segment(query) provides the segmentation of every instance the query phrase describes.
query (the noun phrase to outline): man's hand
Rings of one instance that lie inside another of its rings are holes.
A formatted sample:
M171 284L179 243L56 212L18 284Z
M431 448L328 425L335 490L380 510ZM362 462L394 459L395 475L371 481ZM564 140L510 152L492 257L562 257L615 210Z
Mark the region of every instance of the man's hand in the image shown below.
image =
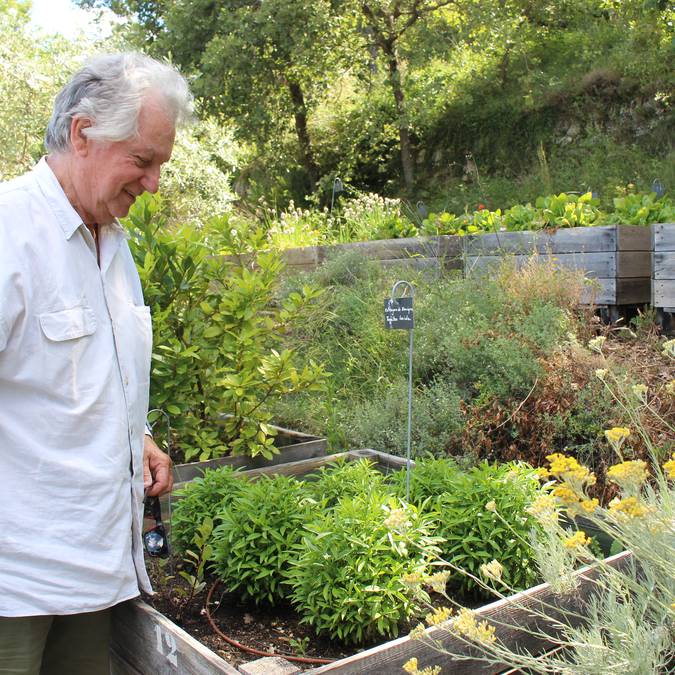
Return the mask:
M147 433L144 437L144 454L143 461L144 483L146 495L151 496L160 496L170 491L173 486L173 480L172 463L168 455L161 450Z

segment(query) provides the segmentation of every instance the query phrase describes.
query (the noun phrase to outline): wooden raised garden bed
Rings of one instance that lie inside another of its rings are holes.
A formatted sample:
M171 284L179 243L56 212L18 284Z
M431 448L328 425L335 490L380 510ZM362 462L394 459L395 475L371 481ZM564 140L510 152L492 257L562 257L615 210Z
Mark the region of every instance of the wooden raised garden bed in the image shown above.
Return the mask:
M652 242L652 261L651 300L652 306L662 313L675 314L675 222L665 224L655 224L651 226Z
M378 262L383 266L402 265L415 269L434 270L462 270L462 237L446 235L439 236L381 240L321 246L313 246L283 250L282 256L289 272L311 271L332 257L349 252L358 253L362 258Z
M465 236L465 260L464 269L466 277L492 269L501 262L505 255L513 256L517 265L523 265L535 253L559 267L583 271L586 277L595 281L583 301L608 306L646 304L650 299L650 254L651 245L649 228L636 226L612 225L610 226L584 227L544 231L505 232Z
M230 466L234 468L245 469L259 468L325 456L327 451L327 439L272 425L268 425L276 430L275 444L280 452L268 460L261 456L252 458L245 456L229 456L198 462L193 462L175 465L173 470L175 484L180 484L202 475L206 468L214 469L223 466Z
M255 672L271 674L295 672L287 661L287 671L271 665L270 659L255 661L242 665L239 670L197 641L160 613L141 600L135 599L115 608L112 627L112 674L117 675L170 675ZM534 652L542 653L551 649L551 644L526 632L535 627L553 629L554 615L545 627L541 618L535 620L527 610L548 605L549 616L551 606L583 613L585 597L593 590L598 568L592 567L577 571L581 586L575 592L564 596L556 595L546 583L484 606L476 611L480 617L494 620L498 637L508 644L518 644ZM421 641L403 637L314 669L311 673L370 674L388 675L402 671L403 663L416 656L420 668L439 664L444 674L499 673L505 668L475 660L456 660L427 646ZM387 473L406 467L404 459L372 450L360 450L243 471L241 475L251 477L267 474L302 476L341 458L353 460L370 458L380 471ZM434 627L426 630L430 637L439 640L446 649L471 656L470 648L451 634ZM606 564L619 568L627 567L633 557L628 551L604 560ZM508 628L502 624L518 625L521 629Z

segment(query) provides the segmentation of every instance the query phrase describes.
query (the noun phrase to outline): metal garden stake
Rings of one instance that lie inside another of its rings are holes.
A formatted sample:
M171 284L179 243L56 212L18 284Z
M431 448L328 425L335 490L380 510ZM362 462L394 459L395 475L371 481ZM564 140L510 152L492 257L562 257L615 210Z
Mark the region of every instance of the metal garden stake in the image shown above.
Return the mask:
M406 281L399 280L393 286L390 297L384 300L384 320L386 329L409 329L409 361L408 384L408 414L406 468L406 502L410 501L411 444L412 404L412 372L414 319L413 312L413 302L414 290L412 285ZM399 287L403 288L404 295L397 297L396 292Z

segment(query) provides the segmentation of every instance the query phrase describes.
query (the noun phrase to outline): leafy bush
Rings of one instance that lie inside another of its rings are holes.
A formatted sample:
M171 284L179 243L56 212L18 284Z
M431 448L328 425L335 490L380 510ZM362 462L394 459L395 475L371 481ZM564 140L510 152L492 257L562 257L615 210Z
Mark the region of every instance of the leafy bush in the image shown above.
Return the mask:
M569 227L588 226L593 224L599 219L598 201L588 192L579 196L562 193L538 198L535 206L542 211L542 227Z
M669 223L675 221L675 207L668 197L657 198L656 193L642 194L629 194L614 199L614 212L606 215L603 219L605 223L610 224L648 225L652 223Z
M333 511L326 512L309 525L288 577L292 588L291 600L301 615L303 622L313 626L318 633L349 643L361 642L377 635L388 636L398 635L398 626L414 612L416 604L413 590L403 582L403 577L425 570L427 563L420 548L432 549L434 541L429 536L430 520L411 506L404 507L391 498L373 492L359 497L342 499Z
M384 475L376 469L372 461L368 459L362 459L355 461L348 461L341 459L329 465L321 468L318 472L308 475L307 490L311 494L327 508L332 508L343 498L350 498L383 490Z
M526 511L539 493L539 484L535 472L525 465L513 463L494 465L484 463L466 472L458 473L452 484L452 489L443 493L428 505L438 521L438 526L434 533L444 539L441 556L448 562L478 577L482 566L497 558L503 566L503 578L511 587L521 589L531 586L536 580L536 570L532 563L533 553L529 540L529 532L537 523ZM475 581L469 576L454 574L450 582L463 591L481 591Z
M282 476L269 477L263 476L257 481L244 484L227 508L219 513L220 523L213 532L214 571L230 590L239 592L243 598L252 600L257 604L264 602L275 604L288 595L288 586L284 583L288 577L291 564L296 556L295 548L301 541L304 527L309 515L309 504L304 486L295 479Z
M218 514L227 507L238 493L243 483L242 479L238 478L235 471L230 467L223 467L216 469L206 469L203 476L192 480L174 494L178 498L171 515L171 536L173 545L179 553L185 551L190 547L202 524L207 518L215 520Z
M459 466L453 459L445 458L423 458L415 460L415 465L411 472L410 479L410 501L418 507L422 506L428 499L436 499L439 495L452 490L461 470ZM406 492L406 470L402 469L393 473L388 479L399 498L405 498Z
M131 233L130 246L138 268L147 303L152 307L154 344L151 378L151 407L163 409L173 417L179 447L185 460L217 457L227 453L269 457L275 452L273 430L268 424L271 418L270 403L274 398L302 391L320 389L325 377L324 368L311 362L301 363L297 354L278 348L287 328L300 319L317 294L316 290L305 284L278 304L276 300L283 264L277 252L260 253L253 262L248 254L262 241L263 233L251 231L227 216L211 221L206 231L185 226L177 230L166 229L157 198L143 196L134 206L127 221ZM239 254L227 261L216 254L224 248Z

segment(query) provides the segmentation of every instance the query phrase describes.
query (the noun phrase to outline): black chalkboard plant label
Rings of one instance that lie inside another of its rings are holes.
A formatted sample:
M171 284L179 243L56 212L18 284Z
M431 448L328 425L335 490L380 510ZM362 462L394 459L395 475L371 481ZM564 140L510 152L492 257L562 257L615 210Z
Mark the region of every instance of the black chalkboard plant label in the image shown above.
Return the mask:
M384 300L384 324L386 329L414 329L413 304L413 297L407 297L393 298L389 297Z

